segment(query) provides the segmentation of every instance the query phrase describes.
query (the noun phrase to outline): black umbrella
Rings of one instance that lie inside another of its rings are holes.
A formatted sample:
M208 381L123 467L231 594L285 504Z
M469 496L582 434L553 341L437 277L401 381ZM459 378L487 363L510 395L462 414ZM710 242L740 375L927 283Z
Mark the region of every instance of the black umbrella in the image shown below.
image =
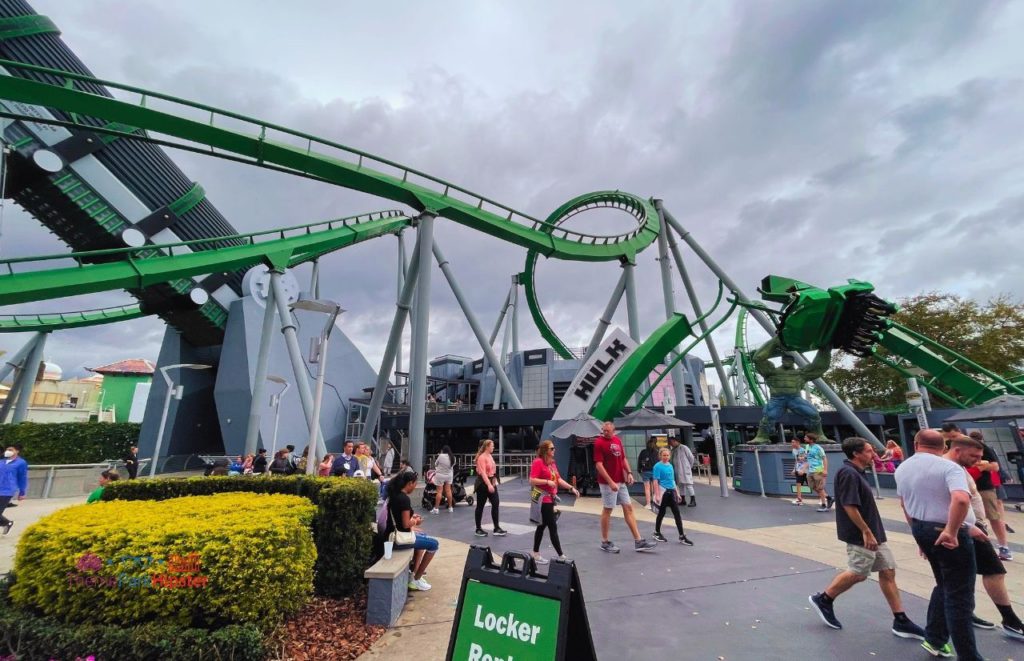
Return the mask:
M945 420L949 422L1008 419L1024 418L1024 396L1014 395L1002 395L978 406L956 413Z
M602 422L595 417L586 412L582 412L563 424L552 432L551 435L558 438L569 438L573 436L588 438L592 438L601 435Z
M615 428L627 430L631 429L638 430L660 429L694 427L692 423L661 413L645 408L640 408L625 416L614 420Z

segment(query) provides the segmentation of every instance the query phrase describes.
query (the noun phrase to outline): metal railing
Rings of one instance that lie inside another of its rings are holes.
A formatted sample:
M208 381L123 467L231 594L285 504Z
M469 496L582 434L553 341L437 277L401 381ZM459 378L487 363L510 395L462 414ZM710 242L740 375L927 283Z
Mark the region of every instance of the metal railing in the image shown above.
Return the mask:
M95 463L71 464L52 464L30 465L28 470L36 472L45 470L46 472L42 495L40 497L44 499L49 498L55 479L59 471L63 470L78 469L90 469L103 470L116 469L119 465L123 465L123 461L110 459ZM143 465L149 461L148 459L140 459L139 464L140 470Z

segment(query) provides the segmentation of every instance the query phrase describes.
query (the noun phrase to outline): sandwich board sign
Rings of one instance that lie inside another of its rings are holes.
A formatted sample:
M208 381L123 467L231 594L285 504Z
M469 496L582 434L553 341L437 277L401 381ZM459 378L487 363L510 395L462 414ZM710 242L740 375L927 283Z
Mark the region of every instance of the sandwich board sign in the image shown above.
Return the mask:
M574 562L551 561L547 577L538 573L531 557L521 552L505 552L500 565L495 564L489 547L471 546L465 565L456 612L446 657L448 661L597 661L577 571Z

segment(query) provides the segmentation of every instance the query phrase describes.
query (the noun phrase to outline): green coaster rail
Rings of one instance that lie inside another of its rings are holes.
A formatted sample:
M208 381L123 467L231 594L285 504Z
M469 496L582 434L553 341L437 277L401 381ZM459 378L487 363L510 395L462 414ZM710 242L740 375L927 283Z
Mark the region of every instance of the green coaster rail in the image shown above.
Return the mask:
M71 115L93 117L176 139L171 141L145 137L156 143L307 177L407 204L418 211L429 212L550 257L586 261L605 261L622 258L631 259L655 240L661 224L651 202L628 193L604 191L588 194L596 201L613 195L619 200L629 199L638 220L637 229L617 235L594 235L555 226L443 180L383 158L288 128L152 91L74 73L0 59L0 66L47 77L47 82L12 76L0 76L0 98L47 107L58 108ZM85 81L140 97L138 104L77 90L74 81ZM0 113L7 118L77 127L76 123L41 119L33 115L11 111ZM98 132L139 140L139 135L107 126ZM216 125L227 120L245 125L252 132L244 133ZM176 113L148 107L158 102L174 107ZM186 118L185 114L205 117L205 121ZM279 134L283 141L271 140L268 134Z
M262 263L272 268L289 268L355 243L397 232L413 222L400 211L392 210L305 225L227 236L131 248L110 249L0 260L0 268L6 268L8 273L0 277L0 305L5 305L120 289L142 288L175 279L246 268ZM77 261L79 266L16 272L15 267L69 259ZM114 261L91 263L98 259L122 258Z
M70 312L0 315L0 333L31 332L29 331L47 332L100 325L130 320L148 316L140 308L139 304L131 304L105 308Z

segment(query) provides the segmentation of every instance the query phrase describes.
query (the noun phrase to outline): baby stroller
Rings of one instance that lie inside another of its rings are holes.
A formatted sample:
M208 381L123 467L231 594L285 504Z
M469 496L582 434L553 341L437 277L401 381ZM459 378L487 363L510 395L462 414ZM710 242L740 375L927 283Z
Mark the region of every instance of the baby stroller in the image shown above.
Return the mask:
M465 483L469 476L469 471L466 469L457 469L454 474L452 488L452 495L455 503L466 502L467 505L472 506L474 502L474 497L466 492ZM426 475L426 484L423 493L421 504L423 508L429 510L434 507L435 500L438 487L433 482L435 470L429 470ZM442 495L441 507L454 507L454 504L448 505L446 496Z

